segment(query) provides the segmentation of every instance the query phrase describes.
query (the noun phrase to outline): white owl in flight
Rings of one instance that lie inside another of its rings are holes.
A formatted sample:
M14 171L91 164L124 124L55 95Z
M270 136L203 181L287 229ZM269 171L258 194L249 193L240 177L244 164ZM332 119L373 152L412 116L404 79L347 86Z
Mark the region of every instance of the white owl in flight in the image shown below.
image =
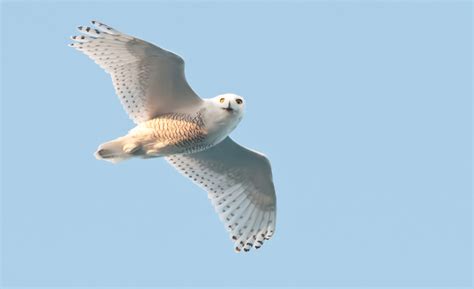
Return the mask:
M96 153L97 158L115 163L134 157L146 158L163 157L179 171L208 192L208 196L235 243L235 252L248 251L253 247L260 248L265 240L269 240L275 231L276 211L276 199L270 163L264 155L241 146L232 140L229 135L242 119L245 103L243 98L234 94L224 94L208 99L201 99L191 88L185 79L183 59L177 55L140 39L124 34L100 22L92 21L94 28L82 26L77 28L83 35L71 37L75 42L71 46L84 53L111 75L115 90L123 106L136 125L128 134L100 145Z

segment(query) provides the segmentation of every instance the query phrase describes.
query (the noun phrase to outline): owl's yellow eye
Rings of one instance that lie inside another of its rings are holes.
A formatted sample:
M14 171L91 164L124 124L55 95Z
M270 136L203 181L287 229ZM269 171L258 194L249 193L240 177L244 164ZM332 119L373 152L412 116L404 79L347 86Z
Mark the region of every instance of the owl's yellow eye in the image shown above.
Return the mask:
M220 103L224 103L225 99L226 98L220 98L219 102L220 100Z
M240 103L241 105L243 101L241 100L243 99L236 99L236 103L240 105Z

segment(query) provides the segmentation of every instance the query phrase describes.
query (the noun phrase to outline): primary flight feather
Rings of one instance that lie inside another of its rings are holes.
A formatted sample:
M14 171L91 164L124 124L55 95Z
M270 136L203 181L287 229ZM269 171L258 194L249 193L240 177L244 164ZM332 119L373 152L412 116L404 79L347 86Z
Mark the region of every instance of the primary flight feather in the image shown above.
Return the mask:
M114 163L135 157L147 158L164 157L172 166L208 192L208 196L235 243L235 252L249 251L252 247L259 249L266 240L270 239L275 230L276 212L276 199L269 160L262 154L248 149L234 142L229 136L242 119L245 103L243 97L233 94L224 94L208 99L201 99L191 88L186 80L184 72L184 61L177 55L152 44L120 32L100 22L92 21L93 27L79 26L78 30L84 34L71 37L75 42L69 45L89 56L111 76L115 90L130 118L135 122L136 126L126 135L100 145L95 155L99 159Z

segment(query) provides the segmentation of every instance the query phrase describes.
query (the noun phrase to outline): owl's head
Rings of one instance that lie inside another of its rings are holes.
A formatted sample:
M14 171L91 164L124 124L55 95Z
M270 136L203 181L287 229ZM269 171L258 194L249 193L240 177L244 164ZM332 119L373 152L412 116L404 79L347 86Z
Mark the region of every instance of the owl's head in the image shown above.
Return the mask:
M216 139L216 143L222 140L234 130L242 119L244 114L244 107L245 103L243 97L233 94L227 93L213 97L215 98L204 99L205 112L203 116L207 129L208 137Z
M244 98L235 94L227 93L225 94L219 95L211 99L212 102L219 108L226 113L233 116L241 117L243 115L245 104Z

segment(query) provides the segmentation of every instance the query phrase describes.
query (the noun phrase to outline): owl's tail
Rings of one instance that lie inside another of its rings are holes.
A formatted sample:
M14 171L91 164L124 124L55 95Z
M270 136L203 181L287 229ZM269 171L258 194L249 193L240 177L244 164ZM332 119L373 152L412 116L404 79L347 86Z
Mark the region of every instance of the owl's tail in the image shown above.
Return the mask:
M124 136L126 137L121 137L111 141L101 144L95 154L95 157L100 160L105 160L113 163L117 163L128 159L134 156L134 154L140 147L132 141L130 137Z

